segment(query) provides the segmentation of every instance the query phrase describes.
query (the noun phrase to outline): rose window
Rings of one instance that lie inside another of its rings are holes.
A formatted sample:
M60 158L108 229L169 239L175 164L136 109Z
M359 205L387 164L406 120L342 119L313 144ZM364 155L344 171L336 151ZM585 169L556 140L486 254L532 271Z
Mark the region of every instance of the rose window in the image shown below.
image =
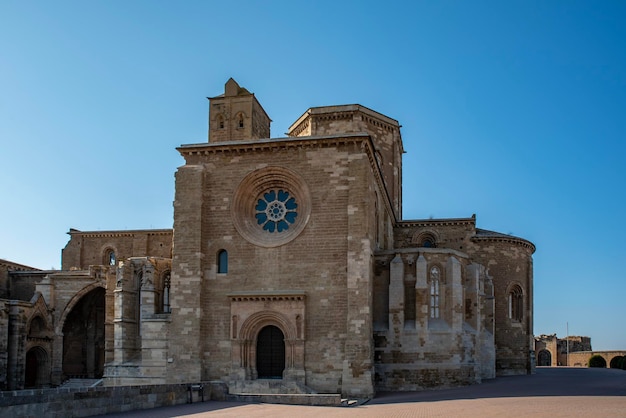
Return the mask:
M271 233L286 231L295 222L297 215L297 205L294 197L292 197L288 191L280 190L270 190L262 195L258 200L255 207L257 223L262 226L262 229Z
M268 166L256 170L248 174L242 179L233 196L231 207L231 214L234 226L244 239L253 244L261 247L270 248L281 246L292 241L302 233L309 221L311 212L311 198L309 189L301 176L287 168L276 166Z

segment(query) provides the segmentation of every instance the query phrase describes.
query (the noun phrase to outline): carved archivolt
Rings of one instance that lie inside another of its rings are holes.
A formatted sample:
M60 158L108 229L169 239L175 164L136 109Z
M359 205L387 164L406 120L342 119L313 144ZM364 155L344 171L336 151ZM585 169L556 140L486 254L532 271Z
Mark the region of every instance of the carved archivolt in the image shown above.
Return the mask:
M241 326L238 339L255 341L261 329L268 325L274 325L281 329L285 337L285 340L294 340L298 338L296 325L294 321L290 321L287 317L279 312L273 311L262 311L254 314L247 319Z
M416 245L420 247L438 247L439 237L436 231L431 229L426 230L416 231L413 235L411 239L411 243Z
M303 379L305 374L304 369L305 315L305 295L300 292L291 292L287 291L276 293L267 292L247 293L234 293L229 295L231 302L231 336L233 340L232 357L233 371L245 379L256 379L258 374L256 360L258 337L260 332L267 326L275 326L283 333L285 348L285 370L282 379Z

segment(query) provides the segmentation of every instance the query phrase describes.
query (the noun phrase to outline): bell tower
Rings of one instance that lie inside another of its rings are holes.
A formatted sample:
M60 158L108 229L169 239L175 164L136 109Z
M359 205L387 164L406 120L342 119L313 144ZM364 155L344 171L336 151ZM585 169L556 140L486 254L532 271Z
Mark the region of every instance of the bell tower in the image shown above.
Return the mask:
M226 83L224 94L209 98L209 125L208 142L213 143L234 141L266 139L270 137L270 126L271 120L254 95L241 86L231 77Z

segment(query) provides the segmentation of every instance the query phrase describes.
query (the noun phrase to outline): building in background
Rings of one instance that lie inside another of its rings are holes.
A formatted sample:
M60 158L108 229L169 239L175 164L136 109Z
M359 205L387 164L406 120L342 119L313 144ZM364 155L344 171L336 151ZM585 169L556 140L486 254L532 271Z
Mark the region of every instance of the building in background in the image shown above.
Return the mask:
M626 356L626 350L616 350L594 351L591 344L591 338L587 336L568 336L562 339L553 334L549 335L543 334L535 337L534 348L536 355L536 360L537 366L552 367L558 366L581 367L588 367L590 358L595 355L603 357L606 362L606 367L613 368L618 366L618 360L622 357Z

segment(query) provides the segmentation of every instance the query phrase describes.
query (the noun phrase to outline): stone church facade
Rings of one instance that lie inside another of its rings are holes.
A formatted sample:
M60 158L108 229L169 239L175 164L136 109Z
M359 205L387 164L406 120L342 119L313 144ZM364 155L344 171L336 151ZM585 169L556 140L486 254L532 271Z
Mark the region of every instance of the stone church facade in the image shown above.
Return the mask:
M63 252L62 272L22 272L6 267L2 303L10 306L15 283L26 280L32 291L17 328L3 312L0 322L8 331L0 349L7 347L5 388L26 387L27 355L36 345L40 357L30 361L40 377L29 379L29 385L55 385L72 375L102 376L105 385L148 384L209 381L222 381L233 394L267 390L268 382L279 382L279 391L333 393L364 398L373 396L377 390L414 390L477 383L497 375L533 373L533 244L521 238L476 228L476 218L402 220L402 140L398 121L358 104L310 108L291 125L285 138L270 138L270 118L254 95L230 78L222 95L209 99L209 141L177 148L186 163L177 170L173 229L93 232L70 230L70 240ZM27 345L34 326L44 338Z

